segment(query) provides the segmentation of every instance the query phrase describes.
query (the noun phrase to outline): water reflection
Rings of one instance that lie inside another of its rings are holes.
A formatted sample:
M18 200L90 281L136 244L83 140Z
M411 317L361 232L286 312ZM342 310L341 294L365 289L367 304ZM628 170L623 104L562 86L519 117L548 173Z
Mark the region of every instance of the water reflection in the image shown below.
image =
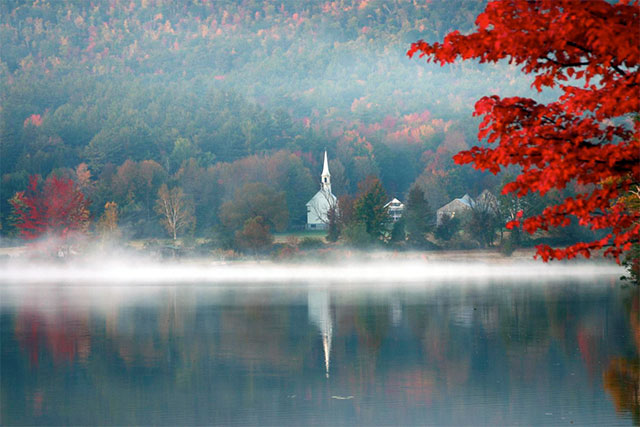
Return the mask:
M455 286L432 289L386 287L384 291L304 287L257 289L187 287L148 289L135 297L110 288L55 287L15 291L3 288L0 327L2 424L323 424L572 424L599 423L609 425L639 423L640 290L622 288L617 284L595 286L569 283L547 287L502 284L482 288Z
M319 329L322 340L324 354L326 378L329 378L331 348L331 344L333 333L333 322L331 318L330 307L330 298L328 290L319 291L311 289L308 293L308 314L310 323L314 324Z

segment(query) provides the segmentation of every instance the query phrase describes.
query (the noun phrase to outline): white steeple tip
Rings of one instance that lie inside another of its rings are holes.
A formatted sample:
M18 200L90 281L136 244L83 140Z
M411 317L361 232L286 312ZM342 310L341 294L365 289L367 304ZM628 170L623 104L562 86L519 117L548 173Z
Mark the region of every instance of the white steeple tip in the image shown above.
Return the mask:
M326 378L329 378L330 370L330 361L332 334L332 327L330 323L327 328L327 331L323 331L322 339L323 343L323 347L325 359L325 374Z
M330 176L330 174L328 164L327 152L325 149L324 156L324 163L322 172L322 176L326 176L324 175Z

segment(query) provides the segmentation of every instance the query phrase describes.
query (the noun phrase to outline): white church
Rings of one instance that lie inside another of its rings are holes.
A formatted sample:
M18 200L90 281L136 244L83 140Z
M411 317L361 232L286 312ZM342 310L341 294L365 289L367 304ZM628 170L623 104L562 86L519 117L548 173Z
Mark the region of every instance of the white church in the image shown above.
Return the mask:
M331 188L330 174L328 164L327 153L325 150L324 157L324 163L321 178L321 189L306 203L307 211L307 223L306 228L310 230L324 230L328 228L328 212L333 207L337 207L337 197L332 193Z

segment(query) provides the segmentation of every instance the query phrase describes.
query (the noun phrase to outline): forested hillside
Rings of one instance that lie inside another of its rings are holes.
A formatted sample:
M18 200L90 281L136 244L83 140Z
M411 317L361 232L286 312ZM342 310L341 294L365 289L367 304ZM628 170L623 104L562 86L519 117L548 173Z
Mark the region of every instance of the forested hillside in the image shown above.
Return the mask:
M74 179L89 199L92 218L102 217L106 202L116 202L123 222L136 237L161 234L154 205L160 185L179 186L194 205L196 233L203 235L220 222L219 210L244 184L260 182L285 195L289 229L303 226L306 212L304 204L317 190L323 149L328 149L334 192L339 196L358 192L358 184L371 175L379 177L389 196L404 198L413 182L422 187L432 208L468 193L474 196L498 184L498 178L452 164L451 155L476 143L477 123L471 116L474 101L487 94L530 93L529 83L514 66L462 63L446 68L407 59L408 44L419 39L438 41L450 30L470 31L484 1L347 0L329 1L294 0L240 1L199 0L174 2L165 0L21 1L0 1L1 195L2 234L13 233L9 198L26 188L30 174L46 177L53 173Z

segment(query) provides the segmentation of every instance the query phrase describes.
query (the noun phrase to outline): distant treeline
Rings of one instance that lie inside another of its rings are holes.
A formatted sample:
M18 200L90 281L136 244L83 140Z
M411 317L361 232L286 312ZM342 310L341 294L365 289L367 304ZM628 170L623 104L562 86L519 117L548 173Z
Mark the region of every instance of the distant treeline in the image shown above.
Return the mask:
M409 43L418 39L436 40L452 29L469 30L485 2L454 1L438 2L345 0L321 2L308 0L167 2L160 0L48 1L28 2L6 0L0 3L0 145L1 171L0 218L3 234L15 233L9 199L26 188L30 175L71 177L91 201L90 214L95 220L103 216L107 202L117 203L120 223L137 237L163 234L154 208L160 187L181 188L186 199L193 203L196 235L207 235L220 221L220 208L246 184L261 183L285 197L289 230L304 226L307 200L318 190L322 151L328 149L334 194L356 196L358 185L371 176L378 176L389 197L406 198L411 186L422 188L432 210L467 192L474 197L487 188L499 194L499 178L452 164L451 155L476 143L477 121L470 116L474 101L487 93L529 93L529 83L514 66L466 64L443 69L404 57Z

